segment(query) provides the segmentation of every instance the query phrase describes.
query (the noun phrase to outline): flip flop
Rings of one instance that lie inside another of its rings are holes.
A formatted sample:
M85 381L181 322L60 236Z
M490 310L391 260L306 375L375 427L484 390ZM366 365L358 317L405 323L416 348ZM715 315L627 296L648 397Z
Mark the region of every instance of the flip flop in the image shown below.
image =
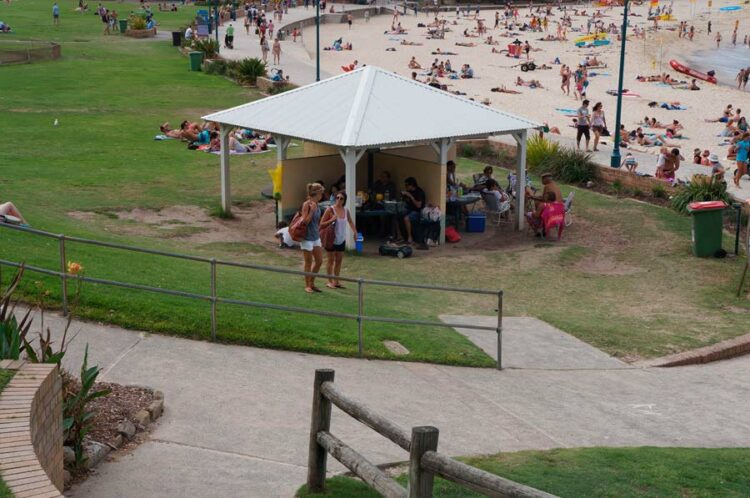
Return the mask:
M346 289L346 287L340 284L338 284L334 286L336 287L334 288L341 289Z
M305 292L310 294L314 293L314 290L311 288L305 288Z
M326 287L333 289L337 289L335 288L339 287L333 284L328 283L327 282Z
M313 286L312 289L314 292L321 293L323 292L320 288Z

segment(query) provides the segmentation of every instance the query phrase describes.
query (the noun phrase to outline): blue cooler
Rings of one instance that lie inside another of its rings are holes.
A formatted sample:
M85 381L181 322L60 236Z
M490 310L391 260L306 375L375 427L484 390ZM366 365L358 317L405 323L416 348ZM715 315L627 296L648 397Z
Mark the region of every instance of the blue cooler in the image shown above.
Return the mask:
M363 244L364 238L362 233L358 231L355 241L355 249L357 253L361 255L363 251Z
M486 217L485 213L471 213L467 215L466 224L466 232L481 233L485 232Z

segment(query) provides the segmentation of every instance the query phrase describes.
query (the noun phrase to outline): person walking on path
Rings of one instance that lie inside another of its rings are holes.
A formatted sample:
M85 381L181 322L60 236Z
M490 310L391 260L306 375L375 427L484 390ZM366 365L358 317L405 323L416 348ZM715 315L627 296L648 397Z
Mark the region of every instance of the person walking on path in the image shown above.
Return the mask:
M53 25L58 26L59 26L59 22L60 10L59 5L55 2L53 5L52 9L53 21Z
M273 43L272 50L273 60L273 64L280 64L281 46L280 42L278 38L276 38Z
M247 35L249 35L250 28L251 24L250 16L248 15L246 15L244 21L244 25L246 32Z
M585 136L586 142L586 151L589 152L590 134L590 112L588 108L589 100L583 100L581 106L577 111L577 125L576 148L580 149L581 138Z
M720 44L722 40L722 37L720 32L717 32L715 39L716 43L717 49L720 48Z
M269 45L266 37L262 35L260 42L261 49L262 53L262 59L264 63L268 61L267 60L269 49Z
M332 249L326 249L327 255L327 271L328 275L340 276L341 267L346 243L346 229L347 225L351 228L352 232L356 234L356 229L350 212L346 207L347 196L345 192L340 191L336 193L334 205L325 212L320 223L320 228L323 229L333 224L334 234L334 241ZM326 286L333 289L342 289L344 288L338 279L329 279Z
M322 245L319 232L321 215L318 204L322 198L324 193L324 187L318 183L312 183L307 185L307 199L303 204L300 214L303 220L307 223L307 227L304 239L300 244L303 254L304 271L308 273L318 273L322 264ZM305 293L323 292L314 285L315 276L311 276L305 275Z
M598 151L599 142L603 132L606 128L606 121L602 103L598 101L592 109L591 122L592 129L594 133L594 141L593 150Z
M350 13L348 14L347 15L347 19L348 29L350 30L352 29L353 17Z

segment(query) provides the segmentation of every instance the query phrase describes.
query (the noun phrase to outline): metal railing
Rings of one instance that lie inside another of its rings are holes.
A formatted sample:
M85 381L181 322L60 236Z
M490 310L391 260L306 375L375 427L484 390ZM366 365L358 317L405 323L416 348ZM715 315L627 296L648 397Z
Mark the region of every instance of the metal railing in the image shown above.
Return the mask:
M210 302L211 308L211 340L215 342L217 335L217 307L219 303L350 320L357 321L358 353L360 357L364 357L364 323L366 322L495 331L497 335L497 369L502 369L502 325L503 291L407 283L329 275L277 267L220 260L145 248L68 236L22 226L8 224L0 222L0 227L57 240L58 244L60 266L58 270L37 267L19 262L0 259L0 265L18 268L22 266L27 270L60 278L62 291L62 306L63 314L68 315L68 279L115 287L150 292ZM82 244L210 264L210 295L196 293L78 275L74 276L68 273L66 265L66 245L69 241ZM318 278L333 278L337 280L357 284L358 305L356 314L322 310L221 297L217 293L217 266L232 267L299 276L314 276ZM365 286L379 286L475 294L493 296L497 297L497 323L495 327L479 325L365 315Z
M550 494L515 482L458 461L437 452L439 429L429 426L413 427L411 434L362 403L345 395L334 383L335 371L328 369L318 369L315 373L309 442L307 486L310 492L324 492L327 473L327 457L329 453L381 495L388 498L429 498L433 496L434 475L438 475L461 486L490 497L538 498L555 498ZM333 405L386 438L409 453L408 490L359 453L331 433L331 417Z

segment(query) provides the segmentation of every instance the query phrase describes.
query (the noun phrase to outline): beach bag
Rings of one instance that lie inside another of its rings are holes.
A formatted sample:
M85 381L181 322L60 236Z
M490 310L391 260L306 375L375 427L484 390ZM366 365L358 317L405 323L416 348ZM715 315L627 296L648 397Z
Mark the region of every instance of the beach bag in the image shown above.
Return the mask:
M289 227L289 235L295 242L299 242L303 241L307 231L307 227L308 223L304 219L300 211L298 211L293 218L291 223Z
M461 237L459 233L456 228L452 226L445 227L445 237L447 242L452 243L456 243L460 241Z
M320 229L320 235L321 243L323 247L326 251L332 251L334 246L335 238L335 228L336 220L333 223L324 228ZM328 208L329 210L332 208Z

